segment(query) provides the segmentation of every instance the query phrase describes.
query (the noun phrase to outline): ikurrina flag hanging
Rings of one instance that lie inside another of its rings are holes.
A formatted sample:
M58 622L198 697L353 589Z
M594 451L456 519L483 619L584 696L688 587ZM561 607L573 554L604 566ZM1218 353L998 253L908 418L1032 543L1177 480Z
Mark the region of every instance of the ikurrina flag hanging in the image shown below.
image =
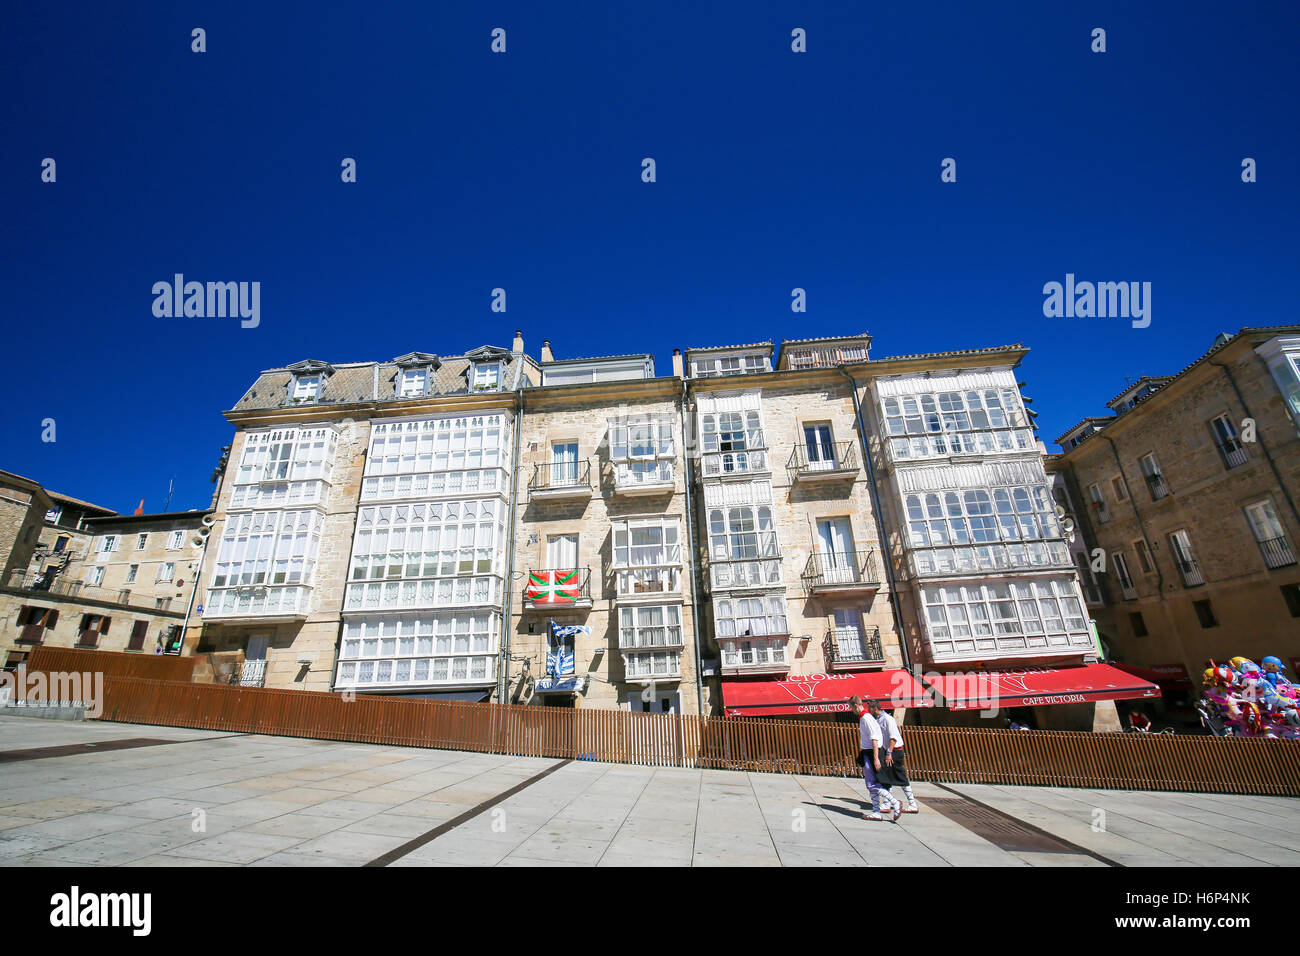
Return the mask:
M580 587L577 568L572 570L549 570L538 572L530 572L529 583L525 596L527 600L535 604L573 604L580 599Z

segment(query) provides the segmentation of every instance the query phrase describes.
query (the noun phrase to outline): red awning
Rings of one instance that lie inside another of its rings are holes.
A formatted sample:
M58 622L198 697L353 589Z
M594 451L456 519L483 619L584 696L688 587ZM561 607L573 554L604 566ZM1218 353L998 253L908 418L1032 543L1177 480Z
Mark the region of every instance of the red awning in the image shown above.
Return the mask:
M1013 668L1001 671L973 672L923 676L927 683L937 691L948 708L958 710L1035 706L1113 700L1160 697L1159 687L1152 683L1105 663L1056 668Z
M1183 664L1155 665L1148 668L1122 663L1116 663L1109 665L1129 674L1159 685L1182 686L1191 684L1186 668Z
M723 682L724 709L726 716L795 716L849 711L847 699L856 694L864 699L877 698L887 709L934 705L923 687L905 670L880 671L792 676L780 680L732 679Z

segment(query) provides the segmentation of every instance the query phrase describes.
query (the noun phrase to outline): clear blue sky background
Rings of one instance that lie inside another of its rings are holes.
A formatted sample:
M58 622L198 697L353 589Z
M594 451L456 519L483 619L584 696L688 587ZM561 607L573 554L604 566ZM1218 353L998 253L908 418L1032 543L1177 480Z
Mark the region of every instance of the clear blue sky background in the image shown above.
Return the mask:
M206 506L212 465L233 431L222 416L262 370L310 357L336 362L386 359L413 349L450 354L523 331L531 353L550 337L559 357L651 351L666 374L672 348L870 330L876 356L1023 342L1033 350L1022 369L1047 442L1123 389L1125 377L1176 371L1204 350L1218 331L1296 321L1300 5L1292 2L1224 3L385 3L9 4L0 36L0 305L4 318L0 467L119 510L159 509L175 475L174 509ZM1118 319L1044 319L1042 285L1069 272L1083 279L1151 281L1154 322L1141 331ZM154 319L150 286L179 272L193 279L261 281L262 325L246 331L233 319ZM808 290L808 314L790 313L790 289ZM358 159L358 183L340 183L342 157ZM939 182L941 158L957 158L957 184ZM508 30L508 53L490 54L490 30ZM507 289L509 313L490 312L490 290ZM808 54L790 52L792 28L808 30ZM190 53L190 30L206 28L208 52ZM1241 183L1240 161L1258 160L1259 182ZM1108 52L1090 53L1090 31L1107 29ZM657 159L658 183L640 182L640 161ZM56 158L58 183L40 182L40 161ZM41 419L57 420L57 442L41 442Z

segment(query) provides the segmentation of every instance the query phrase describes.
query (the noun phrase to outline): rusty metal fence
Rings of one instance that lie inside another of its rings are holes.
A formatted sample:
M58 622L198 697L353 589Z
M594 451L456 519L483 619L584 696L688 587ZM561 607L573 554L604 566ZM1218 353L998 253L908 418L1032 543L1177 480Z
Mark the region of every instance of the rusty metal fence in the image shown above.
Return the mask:
M118 652L39 645L32 650L26 662L27 672L102 672L106 678L121 677L135 677L173 681L191 681L195 660L192 656L181 656Z
M857 729L853 724L684 715L646 714L597 709L564 709L358 696L351 700L335 693L163 681L138 677L108 676L105 680L101 720L538 757L585 759L645 765L843 776L856 775ZM905 727L908 771L914 779L947 782L1042 785L1300 796L1300 742L1273 740L1132 734Z

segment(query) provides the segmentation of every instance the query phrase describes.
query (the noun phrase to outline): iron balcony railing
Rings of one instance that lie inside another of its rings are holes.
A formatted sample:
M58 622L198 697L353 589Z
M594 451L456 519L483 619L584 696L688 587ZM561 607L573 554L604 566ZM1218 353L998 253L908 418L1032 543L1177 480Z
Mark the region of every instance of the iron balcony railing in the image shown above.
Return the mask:
M1185 586L1190 587L1204 585L1204 579L1198 564L1193 557L1180 557L1175 554L1174 561L1182 576Z
M248 687L263 687L265 682L266 662L265 658L257 660L247 660L237 663L231 673L229 684Z
M879 585L880 578L873 549L848 552L816 552L810 555L802 575L805 586L811 591L851 585Z
M1218 445L1219 451L1228 470L1246 463L1248 459L1244 446L1234 439Z
M590 460L562 462L535 465L532 477L528 483L529 492L540 492L590 489Z
M529 569L522 599L526 608L561 609L574 606L590 606L592 599L590 585L591 571L589 567L554 569Z
M1171 493L1161 473L1154 474L1149 474L1145 476L1150 490L1153 501L1162 499Z
M795 445L787 464L790 479L794 481L802 477L816 476L821 473L851 471L856 471L858 467L856 459L856 446L852 441L832 442L829 448L823 445L817 445L811 454L806 443Z
M825 659L829 665L848 664L884 663L885 659L879 633L878 627L872 626L865 629L853 628L831 628L827 630L824 641Z
M1280 536L1275 538L1260 541L1259 546L1268 568L1273 569L1295 564L1297 563L1295 555L1286 537Z
M1102 501L1092 501L1091 505L1099 523L1102 524L1109 522L1110 517L1106 503Z

